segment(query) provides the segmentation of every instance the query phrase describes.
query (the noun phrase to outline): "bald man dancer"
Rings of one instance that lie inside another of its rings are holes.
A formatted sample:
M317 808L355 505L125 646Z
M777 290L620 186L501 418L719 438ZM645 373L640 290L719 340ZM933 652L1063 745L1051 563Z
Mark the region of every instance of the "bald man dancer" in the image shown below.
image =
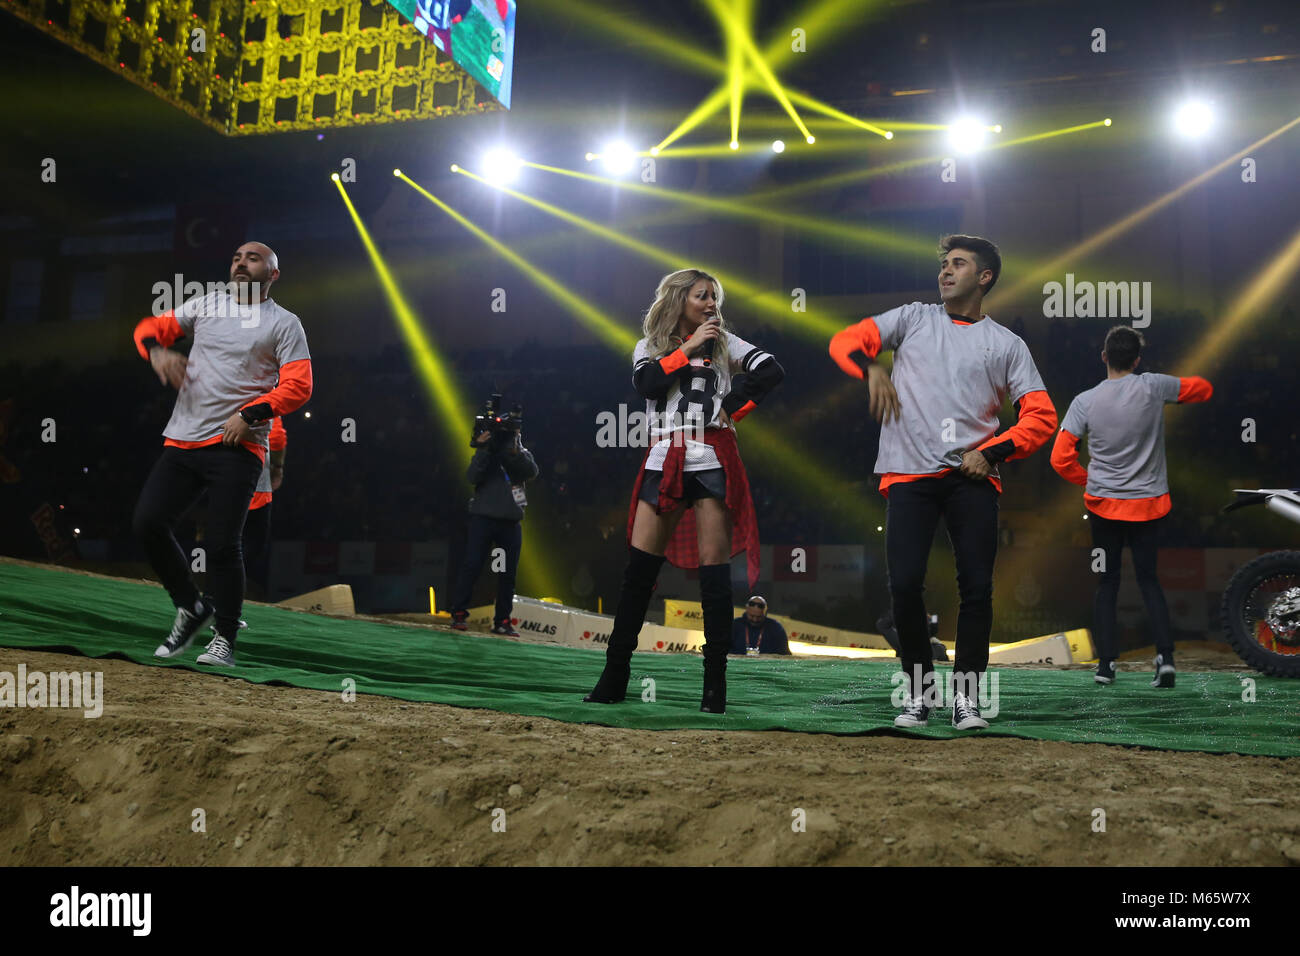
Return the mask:
M267 296L280 273L275 252L260 242L246 242L231 258L229 286L185 301L179 308L141 320L133 333L137 350L152 366L161 383L178 389L173 413L164 431L164 450L146 480L134 513L133 528L177 610L172 630L154 654L169 659L184 652L207 622L215 617L213 638L196 662L232 667L245 584L241 538L248 509L266 460L272 418L293 412L305 403L312 393L311 361L302 322ZM205 489L209 497L204 541L210 595L201 595L190 574L190 561L175 539L174 525ZM194 339L188 359L169 347L185 335Z

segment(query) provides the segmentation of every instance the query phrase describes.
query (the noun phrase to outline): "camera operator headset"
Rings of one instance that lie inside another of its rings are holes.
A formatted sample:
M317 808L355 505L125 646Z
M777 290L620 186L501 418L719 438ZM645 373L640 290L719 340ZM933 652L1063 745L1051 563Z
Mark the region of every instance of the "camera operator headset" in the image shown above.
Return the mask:
M499 413L501 395L494 394L475 421L471 446L476 450L465 475L476 491L470 501L466 546L451 609L454 629L467 630L468 605L485 559L492 555L492 569L497 575L497 591L492 633L518 637L511 625L513 597L522 540L521 524L526 504L524 483L537 477L539 471L532 454L521 444L522 409L517 404L508 415Z

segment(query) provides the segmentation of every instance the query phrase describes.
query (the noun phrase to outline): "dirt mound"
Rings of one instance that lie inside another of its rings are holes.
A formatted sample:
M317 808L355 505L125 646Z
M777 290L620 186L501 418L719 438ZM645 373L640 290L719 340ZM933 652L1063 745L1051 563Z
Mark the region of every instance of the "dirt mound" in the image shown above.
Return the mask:
M773 733L621 730L366 696L347 704L339 694L256 685L220 676L0 648L0 670L102 670L105 706L98 720L69 709L0 709L0 861L9 865L590 864L1280 864L1300 862L1300 827L1287 760L990 738L943 741ZM1097 808L1105 811L1106 833L1092 830ZM195 832L200 809L206 831Z

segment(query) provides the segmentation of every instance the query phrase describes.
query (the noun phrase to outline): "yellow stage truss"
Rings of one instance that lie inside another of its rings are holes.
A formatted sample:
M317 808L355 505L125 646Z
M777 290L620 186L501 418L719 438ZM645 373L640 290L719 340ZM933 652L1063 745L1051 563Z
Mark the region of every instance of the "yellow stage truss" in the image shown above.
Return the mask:
M492 97L383 0L63 0L0 0L1 7L221 132L232 135L374 124L500 110Z

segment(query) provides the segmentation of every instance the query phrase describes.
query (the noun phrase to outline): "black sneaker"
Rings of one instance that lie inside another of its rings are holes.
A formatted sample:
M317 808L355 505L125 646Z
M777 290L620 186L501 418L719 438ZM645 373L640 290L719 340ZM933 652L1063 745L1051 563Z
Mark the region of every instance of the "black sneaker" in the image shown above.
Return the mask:
M1174 665L1172 661L1166 662L1163 655L1157 655L1155 662L1156 675L1150 685L1155 688L1174 688L1176 674Z
M199 611L195 612L184 608L177 608L177 614L170 634L155 651L155 656L161 658L172 658L184 652L191 644L200 630L213 617L214 609L211 603L201 598Z
M456 630L460 631L464 631L468 630L467 621L468 615L468 611L454 611L452 614L452 620L451 627Z
M1115 660L1100 660L1094 677L1095 683L1106 685L1113 683L1116 677Z
M228 667L233 667L236 663L234 655L234 642L221 635L217 634L207 646L204 652L197 657L196 663Z
M905 701L903 711L894 719L894 726L901 728L927 727L930 708L924 704L923 698L914 698L909 695Z
M519 632L514 629L511 625L510 619L505 618L495 622L490 632L495 635L516 637L520 636Z
M984 729L989 726L987 721L982 717L974 699L964 694L959 693L954 696L952 712L952 727L961 730Z

